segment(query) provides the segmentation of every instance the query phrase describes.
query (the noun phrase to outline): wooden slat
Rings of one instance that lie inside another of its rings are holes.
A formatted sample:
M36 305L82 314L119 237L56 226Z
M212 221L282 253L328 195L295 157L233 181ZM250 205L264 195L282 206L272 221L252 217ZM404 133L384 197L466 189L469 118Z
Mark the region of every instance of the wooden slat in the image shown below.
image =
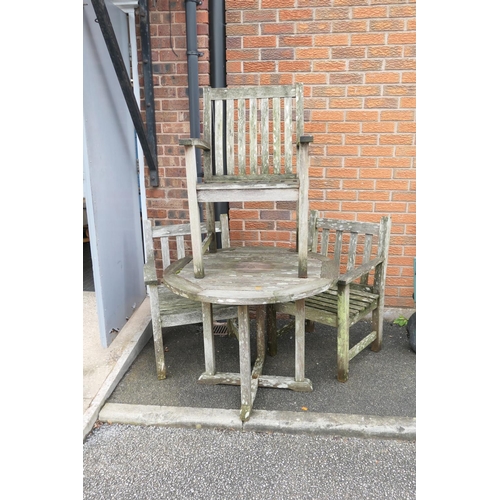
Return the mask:
M295 97L297 94L297 85L277 85L275 86L261 86L249 88L244 86L240 87L212 88L210 94L211 99L238 99L251 97L256 98L290 97Z
M234 175L234 121L234 101L229 99L226 103L226 147L227 169L227 173L230 175Z
M203 138L208 144L212 144L212 122L211 95L211 88L208 87L203 90L204 101L203 124ZM212 176L212 154L203 154L203 168L204 178L207 179Z
M238 102L238 171L239 175L245 175L246 173L245 167L246 167L246 156L245 115L245 99L239 99Z
M353 269L355 265L356 253L357 245L358 233L352 233L351 231L350 235L348 253L347 267L347 271L349 271Z
M161 239L160 237L161 247L161 251L163 267L164 269L170 265L171 261L170 256L170 252L169 237L162 237Z
M251 98L249 101L249 145L250 167L250 174L255 175L257 174L257 102L255 98Z
M224 125L223 116L223 102L219 100L214 101L215 111L214 138L215 160L215 171L216 175L223 175L224 171L223 170L224 165L223 156L224 144L223 123Z
M267 98L260 100L261 106L261 147L262 169L262 174L269 174L269 102Z
M277 174L281 172L281 121L280 98L273 98L273 164L273 173Z
M292 107L292 98L284 98L284 135L285 157L284 159L285 173L292 173Z
M318 228L327 227L333 230L338 230L348 232L355 232L365 234L379 234L379 225L374 223L362 222L351 221L347 221L335 219L328 219L319 217L317 223Z

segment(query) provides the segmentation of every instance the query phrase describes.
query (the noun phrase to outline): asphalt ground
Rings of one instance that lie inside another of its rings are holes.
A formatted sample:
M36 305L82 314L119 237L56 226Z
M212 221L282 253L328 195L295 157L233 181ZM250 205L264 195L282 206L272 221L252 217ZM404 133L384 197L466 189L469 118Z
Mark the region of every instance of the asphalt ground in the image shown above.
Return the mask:
M222 500L292 500L296 499L333 500L371 500L380 499L403 500L416 498L416 443L411 441L349 438L330 436L300 435L205 429L191 429L151 426L112 425L105 424L91 432L83 447L83 500L171 499Z

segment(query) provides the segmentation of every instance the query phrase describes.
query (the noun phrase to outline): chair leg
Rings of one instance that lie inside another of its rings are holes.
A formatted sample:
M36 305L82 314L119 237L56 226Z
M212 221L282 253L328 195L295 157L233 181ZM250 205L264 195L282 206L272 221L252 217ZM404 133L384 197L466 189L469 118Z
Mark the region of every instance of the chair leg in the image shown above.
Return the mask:
M340 382L345 382L348 380L349 360L349 286L338 285L338 314L337 337L337 377Z
M381 348L382 341L383 335L383 306L379 301L379 307L372 312L372 328L376 333L376 339L372 342L371 347L371 351L378 352Z
M162 380L167 378L165 360L163 341L162 335L161 320L159 312L159 300L157 286L150 286L149 291L151 310L154 345L157 373L157 379Z
M202 309L203 327L204 346L205 362L205 375L215 375L215 350L214 345L213 322L213 309L211 303L202 302L201 305Z

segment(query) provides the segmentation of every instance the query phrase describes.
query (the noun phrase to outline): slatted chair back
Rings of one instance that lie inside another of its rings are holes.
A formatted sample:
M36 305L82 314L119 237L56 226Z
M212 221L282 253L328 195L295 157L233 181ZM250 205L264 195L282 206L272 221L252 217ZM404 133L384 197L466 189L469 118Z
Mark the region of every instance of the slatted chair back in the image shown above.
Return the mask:
M320 218L317 211L311 211L309 231L309 250L326 256L331 255L340 273L343 274L365 265L377 257L381 257L386 261L388 249L386 243L388 217L382 218L381 223L359 222L324 218ZM369 271L359 277L356 281L361 285L374 285L375 268L371 267Z
M214 233L214 202L275 201L293 201L297 203L297 248L299 260L299 277L307 277L308 184L309 144L313 138L304 134L303 84L292 85L225 88L203 88L204 104L203 139L181 139L180 144L186 147L186 169L190 218L193 231L197 233L200 219L199 204L204 202L208 237L201 243L193 241L193 262L196 277L202 278L204 274L201 256L205 248L209 247L211 252L216 252ZM197 182L195 147L203 150L203 169L202 182Z
M368 346L374 351L379 351L382 342L385 283L389 248L391 219L387 216L382 217L379 223L358 222L334 219L320 218L317 211L311 211L309 230L309 250L333 258L334 267L339 269L339 279L326 291L305 300L306 317L310 324L317 322L337 328L337 379L343 382L348 380L349 361ZM349 327L371 314L372 331L352 347L350 344ZM282 313L293 314L293 303L275 304L275 311ZM276 345L271 348L276 352Z
M182 325L201 323L202 319L201 303L176 295L162 284L163 270L177 260L189 255L191 251L191 228L189 224L158 226L153 226L150 220L145 220L144 227L146 262L144 266L144 275L145 283L148 287L151 311L154 345L158 379L166 379L165 355L163 346L162 327L168 327ZM221 221L216 223L215 228L216 232L221 234L223 249L230 246L228 219L226 214L221 214ZM213 312L214 320L225 320L237 317L237 307L215 306ZM202 223L200 231L206 231L206 226Z

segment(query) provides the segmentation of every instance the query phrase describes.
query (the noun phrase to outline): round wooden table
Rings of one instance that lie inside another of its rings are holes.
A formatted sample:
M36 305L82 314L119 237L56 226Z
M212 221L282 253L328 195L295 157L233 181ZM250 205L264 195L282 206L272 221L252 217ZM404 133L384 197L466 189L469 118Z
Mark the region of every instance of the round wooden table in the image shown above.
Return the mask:
M241 420L248 420L258 387L286 388L297 391L312 391L312 382L305 378L305 298L321 293L330 287L338 277L338 270L331 259L316 253L308 253L307 278L298 278L298 254L292 250L270 247L235 247L204 254L203 259L205 274L204 278L195 278L192 257L183 258L165 269L163 278L165 286L177 294L202 303L205 359L205 371L199 378L199 383L241 385ZM261 375L266 353L265 342L266 306L270 304L295 301L295 377ZM223 373L215 371L215 353L213 335L212 304L238 305L238 323L240 366L240 373ZM250 334L248 306L256 306L257 318L257 358L252 369L250 355Z

